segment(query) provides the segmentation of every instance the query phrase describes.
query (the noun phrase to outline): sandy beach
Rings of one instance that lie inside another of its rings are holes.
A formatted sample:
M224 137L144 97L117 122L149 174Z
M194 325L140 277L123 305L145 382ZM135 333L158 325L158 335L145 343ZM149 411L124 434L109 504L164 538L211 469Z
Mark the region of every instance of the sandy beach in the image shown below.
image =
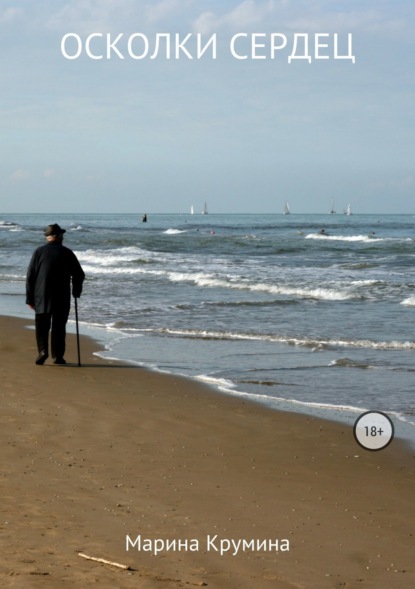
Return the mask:
M75 338L68 335L67 366L35 365L36 350L34 334L25 321L3 316L0 320L1 343L1 546L0 587L10 588L142 588L208 587L220 589L277 588L344 588L408 589L415 586L414 543L415 454L398 440L380 452L368 452L357 445L349 427L308 417L271 411L238 398L227 397L193 381L94 357L95 342L82 337L82 367L77 367ZM79 553L123 564L128 570L82 558ZM133 540L127 551L126 538Z

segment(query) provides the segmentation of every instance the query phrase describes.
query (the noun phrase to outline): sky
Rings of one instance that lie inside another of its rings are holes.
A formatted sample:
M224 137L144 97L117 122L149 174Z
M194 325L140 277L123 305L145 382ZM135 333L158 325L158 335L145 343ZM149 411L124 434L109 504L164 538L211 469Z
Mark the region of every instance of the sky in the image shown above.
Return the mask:
M415 3L411 0L165 0L2 0L0 7L0 213L50 212L63 213L182 213L201 209L206 200L211 213L281 213L286 199L293 213L324 213L331 209L332 199L339 213L350 203L354 213L415 213ZM124 60L112 50L106 59L106 34L113 40L122 34L116 45ZM202 56L197 55L197 37L204 47L213 36L216 40L216 59L210 45ZM355 60L334 58L334 35L339 41L338 56L354 55ZM62 38L71 33L63 48L71 58L80 47L80 57L68 60L62 53ZM175 57L176 38L182 41L191 35ZM280 46L271 58L272 34ZM161 50L152 60L157 38L162 39ZM171 41L171 58L166 55L166 35ZM104 57L93 60L86 50L88 38L91 55ZM304 48L305 34L309 43L309 53ZM288 58L309 55L311 60Z

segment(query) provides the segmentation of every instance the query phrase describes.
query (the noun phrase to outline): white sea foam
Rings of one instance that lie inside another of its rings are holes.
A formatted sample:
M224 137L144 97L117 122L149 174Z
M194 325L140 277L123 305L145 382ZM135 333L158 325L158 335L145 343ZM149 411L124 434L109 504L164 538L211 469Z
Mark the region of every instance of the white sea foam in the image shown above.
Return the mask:
M315 239L327 241L359 242L370 243L391 241L402 242L409 242L414 240L411 238L382 238L369 235L355 235L347 236L343 235L319 234L312 233L305 236L305 239Z
M271 282L256 282L247 279L237 274L226 274L220 271L208 272L204 271L194 272L186 271L185 264L189 262L187 257L180 263L176 257L174 263L185 267L183 271L169 271L166 266L170 264L168 254L163 258L160 254L147 251L138 247L125 247L120 249L102 250L89 250L77 253L80 260L83 265L87 264L85 269L91 274L137 275L142 274L165 276L172 282L187 282L203 288L220 288L267 294L285 297L334 301L350 300L363 295L351 287L369 286L378 284L377 280L356 281L316 287L300 284L278 284ZM156 263L165 269L156 270L147 268L150 262Z
M261 292L276 295L289 296L327 300L345 300L354 298L354 293L344 290L325 288L312 288L280 285L261 283L252 283L238 276L216 276L212 274L200 273L171 272L169 275L170 280L178 282L187 281L203 287L219 288L228 288L238 290L243 290L253 292Z
M400 412L391 411L390 413L389 411L389 415L396 417L397 419L410 425L415 426L415 419L413 418L411 419L407 416Z
M226 387L227 391L228 389L232 389L235 387L235 383L227 379L219 378L207 375L196 375L195 378L200 381L209 384L220 387Z
M149 270L142 267L113 267L91 266L87 264L83 264L83 268L86 274L105 275L135 275L142 274L164 276L167 272L154 270Z
M124 262L131 262L140 259L146 260L152 257L150 252L137 247L125 247L123 248L108 250L89 250L76 252L78 259L82 262L87 262L95 264L108 266L115 265Z
M267 292L271 294L309 298L325 300L345 300L353 298L353 294L348 292L334 289L324 288L305 288L263 284L249 285L249 291L254 291Z
M13 274L0 274L0 278L2 281L19 282L23 281L25 280L25 276L21 275Z
M254 393L249 393L230 388L218 387L224 392L230 393L237 396L249 398L253 400L259 400L271 405L279 403L282 403L293 406L299 406L317 409L328 410L333 410L343 412L361 413L367 411L365 408L348 405L335 404L315 402L307 402L289 398L277 397L270 397L269 395L265 395Z
M186 233L186 230L182 230L171 228L170 228L165 231L162 233L169 235L174 235L179 234Z
M159 329L147 329L148 332L157 332L186 337L191 337L205 339L230 340L263 341L281 343L298 346L304 346L317 348L325 346L328 347L342 347L375 349L384 350L410 350L415 349L415 342L407 341L383 341L335 339L324 339L301 337L295 337L282 335L241 333L200 330L186 330L157 328Z
M164 260L158 255L143 249L136 247L131 247L112 250L91 250L75 252L86 273L97 275L120 275L151 274L166 275L166 271L157 271L146 269L146 265L156 262L162 263Z
M2 230L12 232L23 232L25 231L24 228L20 227L21 226L4 224L2 225L0 225L0 230Z
M10 229L15 228L20 226L17 223L0 220L0 229Z
M354 280L349 283L355 286L370 286L381 285L386 284L382 281L378 280L371 279L373 280Z
M404 306L415 306L415 295L414 295L402 301L400 304Z

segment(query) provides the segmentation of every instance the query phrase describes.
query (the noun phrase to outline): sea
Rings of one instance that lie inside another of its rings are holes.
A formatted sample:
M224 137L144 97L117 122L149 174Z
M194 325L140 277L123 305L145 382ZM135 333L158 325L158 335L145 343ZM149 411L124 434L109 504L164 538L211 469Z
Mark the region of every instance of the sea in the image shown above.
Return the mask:
M64 244L74 250L87 276L79 306L80 332L98 340L105 348L102 357L117 359L158 371L183 375L209 384L222 393L265 404L269 409L299 412L351 424L366 411L380 411L391 417L396 436L415 444L415 215L203 214L147 214L147 222L142 222L141 214L0 214L0 314L26 318L33 327L33 313L25 304L25 274L34 248L44 243L43 230L49 223L58 223L67 230ZM71 313L68 329L74 331L74 317Z

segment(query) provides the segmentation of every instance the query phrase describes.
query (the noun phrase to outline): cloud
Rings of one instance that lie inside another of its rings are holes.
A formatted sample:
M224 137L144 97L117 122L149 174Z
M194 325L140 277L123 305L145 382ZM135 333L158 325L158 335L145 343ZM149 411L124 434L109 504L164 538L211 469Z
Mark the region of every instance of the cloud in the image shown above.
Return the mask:
M375 9L371 10L357 10L330 12L317 12L313 14L308 14L304 16L294 16L289 19L289 28L299 31L309 31L324 32L332 30L337 32L346 31L364 31L374 33L394 33L404 30L405 26L405 22L401 19L395 18L389 18L389 16Z
M178 12L181 12L189 7L194 4L194 0L162 0L156 4L147 5L145 11L148 21L152 23L160 21Z
M241 29L248 28L261 22L270 14L275 11L275 2L272 0L268 0L265 2L258 2L255 0L245 0L228 12L219 16L209 11L202 13L193 23L194 30L203 34L209 34L223 27L228 27L232 29Z
M48 168L44 170L42 174L44 178L48 179L55 175L55 169L53 168Z
M414 177L409 175L404 177L394 179L389 182L389 186L394 190L399 191L406 191L413 190L414 184Z
M9 23L19 18L24 15L24 11L22 8L18 7L16 8L10 8L0 11L0 24L5 23Z
M290 30L298 33L309 32L329 33L334 32L354 32L359 31L376 35L387 35L392 38L402 35L413 39L412 20L409 14L407 20L404 15L409 9L404 9L399 16L383 5L370 8L352 0L347 4L342 3L334 9L329 1L325 0L313 3L303 0L299 0L294 3L287 0L244 0L226 12L212 11L203 11L193 22L193 29L203 34L211 34L223 28L240 31L249 30L260 25L267 28L272 27L275 33Z
M133 0L75 0L64 5L63 8L56 12L48 19L47 23L48 27L68 30L71 29L77 32L87 32L111 30L113 27L118 25L121 19L127 22L130 20L130 15L134 13L135 6Z
M10 176L10 180L13 182L18 182L26 180L29 176L29 172L28 171L21 168L19 168L14 171Z
M13 171L9 178L13 183L23 182L27 180L32 177L38 177L39 171L36 171L36 173L32 174L27 170L23 168L18 168ZM54 176L56 172L55 168L50 167L45 169L41 172L41 176L46 179L50 179Z
M415 184L415 178L412 174L398 176L398 175L390 177L387 170L386 172L386 177L381 176L374 179L372 183L371 188L374 193L385 193L393 197L404 196L412 197Z

